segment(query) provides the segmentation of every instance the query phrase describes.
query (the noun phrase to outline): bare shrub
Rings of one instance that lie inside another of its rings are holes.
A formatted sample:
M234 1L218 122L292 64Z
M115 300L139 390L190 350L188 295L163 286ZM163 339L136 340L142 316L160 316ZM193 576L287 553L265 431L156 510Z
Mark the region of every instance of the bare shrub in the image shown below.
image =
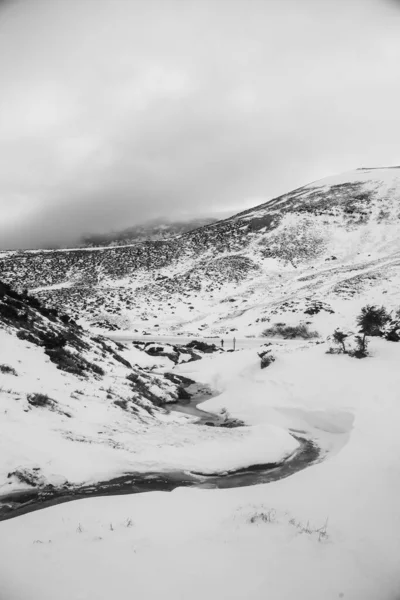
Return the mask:
M348 352L349 356L361 359L362 358L364 358L368 356L368 340L364 334L364 336L358 335L356 336L355 337L356 347L352 349Z
M336 329L333 334L332 338L334 342L335 343L339 346L340 350L338 350L344 352L342 353L347 353L347 351L345 345L345 341L348 336L349 335L343 332L338 329Z
M261 334L262 337L281 337L285 339L297 339L295 338L307 339L318 338L320 334L316 331L312 331L309 329L307 324L289 325L282 324L280 323L276 323L271 327L264 330Z
M253 524L260 523L271 523L275 521L276 517L276 512L273 508L269 510L265 511L259 511L253 514L249 519L249 523Z
M297 521L293 518L289 519L289 524L297 528L300 534L306 534L311 536L315 534L318 536L318 541L320 542L329 538L327 531L328 523L328 517L322 527L319 528L311 526L310 522L308 520L306 525L299 521Z
M275 356L271 353L271 349L267 349L258 353L259 358L260 357L261 361L260 365L262 369L266 368L276 360Z

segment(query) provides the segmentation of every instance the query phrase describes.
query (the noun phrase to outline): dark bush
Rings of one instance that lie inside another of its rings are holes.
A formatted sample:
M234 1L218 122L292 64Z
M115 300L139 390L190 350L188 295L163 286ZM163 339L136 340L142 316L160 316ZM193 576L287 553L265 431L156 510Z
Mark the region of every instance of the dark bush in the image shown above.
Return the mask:
M4 319L9 320L15 321L19 320L19 315L18 310L14 308L14 307L7 304L0 304L0 314Z
M30 332L25 330L19 330L17 333L17 337L22 340L31 342L32 343L38 345L42 344L41 343L40 339Z
M65 337L59 334L56 334L51 331L41 333L41 338L42 342L46 349L57 349L62 348L66 345L67 341Z
M9 365L3 364L1 365L0 366L0 372L4 374L10 374L16 376L18 375L15 369Z
M79 376L84 376L86 370L83 361L78 360L76 356L64 348L55 348L53 349L46 349L45 352L49 357L51 361L57 365L57 368L66 372Z
M123 365L128 368L132 368L132 366L130 362L117 353L115 352L110 348L109 350L110 350L114 359L118 362L119 362Z
M386 340L394 342L399 342L400 340L400 324L396 323L393 327L389 328L384 337L385 337Z
M356 344L356 348L353 349L348 352L349 356L354 357L359 359L364 358L368 356L368 340L365 336L357 335L355 338Z
M267 367L271 364L276 360L274 356L272 354L268 354L266 353L265 355L260 357L261 359L261 369L263 369Z
M124 399L117 399L119 400L115 400L114 403L115 405L123 409L123 410L127 410L128 408L128 400Z
M87 363L92 371L97 374L103 376L105 375L105 372L103 368L98 365L98 364L87 361Z
M126 378L127 379L132 382L135 383L137 382L138 378L139 377L137 373L132 372L127 375Z
M28 402L31 406L40 407L53 407L55 403L55 401L51 399L48 395L40 393L32 393L27 395L27 398Z
M304 311L304 313L309 315L313 315L317 314L323 310L329 313L334 313L333 309L329 306L325 304L320 301L313 301Z
M367 305L361 309L361 312L357 318L356 322L364 336L382 335L382 329L390 320L390 316L383 306L379 307L371 305Z
M62 370L69 373L80 376L85 376L87 371L90 371L98 375L105 376L105 371L100 366L87 360L81 355L77 353L73 353L63 347L56 348L46 348L45 352L49 357L52 362L56 364L58 369Z
M348 353L352 356L358 358L363 358L368 356L367 345L367 336L383 335L383 328L390 320L390 316L383 306L379 307L374 305L367 305L361 309L361 311L356 320L357 324L360 328L361 335L356 336L357 348Z
M40 301L35 297L30 295L26 295L28 296L25 296L25 302L30 306L36 309L41 310L43 306L42 305Z
M346 353L345 341L348 336L349 335L337 329L333 333L332 337L333 341L339 346L341 351L344 353Z
M319 333L315 331L310 331L306 324L301 324L293 326L277 323L271 327L264 330L261 335L263 337L281 337L285 339L294 339L298 338L307 339L315 338L319 337Z
M396 310L395 314L387 324L385 328L384 336L386 340L394 342L400 342L400 310Z

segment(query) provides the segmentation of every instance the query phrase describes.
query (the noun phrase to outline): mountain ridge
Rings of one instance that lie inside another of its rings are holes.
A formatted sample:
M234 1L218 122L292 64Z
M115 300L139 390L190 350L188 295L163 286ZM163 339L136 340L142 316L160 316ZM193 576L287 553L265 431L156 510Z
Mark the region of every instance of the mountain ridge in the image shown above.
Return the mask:
M343 281L361 298L367 288L368 274L375 273L375 289L382 287L391 276L397 277L400 230L400 175L398 167L371 169L363 168L315 181L216 223L209 224L171 239L107 248L91 248L48 251L28 251L0 254L0 266L7 280L29 289L54 305L61 302L74 316L78 315L88 323L105 319L132 330L185 331L220 333L233 328L252 335L260 330L257 318L272 318L270 304L283 303L286 296L303 295L302 308L308 290L320 295L321 302L330 295L340 302L350 296ZM243 314L252 322L244 324ZM334 266L326 268L329 261L334 261Z

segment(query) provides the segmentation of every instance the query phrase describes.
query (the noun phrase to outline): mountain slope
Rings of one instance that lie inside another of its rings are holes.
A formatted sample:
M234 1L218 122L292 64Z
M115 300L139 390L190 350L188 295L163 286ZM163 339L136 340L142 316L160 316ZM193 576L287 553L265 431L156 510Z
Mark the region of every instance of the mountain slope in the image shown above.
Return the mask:
M156 219L118 231L114 231L110 233L89 235L83 238L81 246L88 247L118 246L148 241L158 241L178 236L193 230L216 222L217 218L199 218L183 221L172 221L164 219Z
M376 169L361 169L314 182L228 219L198 229L173 239L125 246L116 248L13 252L0 254L0 267L6 280L27 288L55 305L60 303L75 315L100 325L105 319L123 328L168 332L172 330L225 333L234 328L244 334L259 334L263 327L262 323L285 314L285 319L315 319L303 313L315 299L334 305L333 310L344 315L369 298L391 304L396 302L400 261L400 167Z

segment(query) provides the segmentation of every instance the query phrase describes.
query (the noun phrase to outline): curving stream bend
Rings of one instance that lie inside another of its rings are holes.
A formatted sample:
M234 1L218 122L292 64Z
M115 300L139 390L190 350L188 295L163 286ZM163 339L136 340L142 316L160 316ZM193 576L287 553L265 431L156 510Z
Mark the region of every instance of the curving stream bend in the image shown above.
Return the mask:
M204 475L180 471L173 471L141 473L132 473L117 477L113 479L88 485L57 488L50 486L40 489L25 490L20 492L14 492L0 497L0 521L12 518L44 508L65 502L89 497L113 495L141 493L153 491L171 491L178 487L215 488L233 488L267 483L288 477L319 461L321 457L320 449L315 443L292 430L291 434L299 441L299 448L291 457L278 464L273 464L254 465L231 472L214 475ZM221 426L223 419L219 416L198 409L198 405L211 396L203 397L173 405L170 409L197 417L196 424L205 425Z

